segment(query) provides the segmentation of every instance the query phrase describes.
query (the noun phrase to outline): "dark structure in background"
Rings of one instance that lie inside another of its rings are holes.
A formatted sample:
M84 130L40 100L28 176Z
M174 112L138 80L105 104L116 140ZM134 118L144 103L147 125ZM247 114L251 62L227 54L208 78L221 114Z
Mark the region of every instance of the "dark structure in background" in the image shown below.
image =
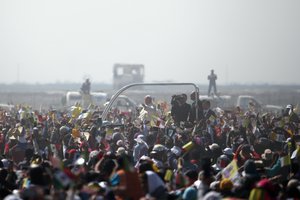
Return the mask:
M144 65L140 64L115 64L113 68L113 89L119 89L126 85L133 83L143 83L144 81Z

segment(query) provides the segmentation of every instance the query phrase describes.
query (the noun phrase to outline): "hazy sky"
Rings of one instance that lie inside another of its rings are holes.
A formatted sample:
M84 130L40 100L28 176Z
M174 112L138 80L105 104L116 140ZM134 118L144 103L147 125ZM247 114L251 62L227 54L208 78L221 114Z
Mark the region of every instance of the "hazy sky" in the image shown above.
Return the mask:
M114 63L140 63L145 65L145 81L175 81L184 82L207 83L207 76L213 68L218 76L217 84L242 83L267 83L286 84L293 83L300 84L300 0L222 0L218 1L184 0L85 0L53 0L49 1L39 0L18 1L14 0L0 0L0 62L1 76L0 83L13 83L18 82L35 83L82 82L87 75L95 82L112 83L112 68Z

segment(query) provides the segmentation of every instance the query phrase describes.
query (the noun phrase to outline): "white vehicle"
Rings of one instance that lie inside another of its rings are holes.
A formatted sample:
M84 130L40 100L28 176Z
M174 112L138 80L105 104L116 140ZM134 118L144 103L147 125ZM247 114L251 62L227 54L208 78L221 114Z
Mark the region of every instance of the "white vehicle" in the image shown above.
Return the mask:
M113 110L115 108L119 110L119 111L124 113L129 112L133 112L131 113L136 114L136 110L138 106L136 102L132 99L125 95L119 95L112 105ZM109 101L108 101L103 105L106 106L109 104Z
M252 96L246 95L242 95L238 96L237 102L235 106L237 106L239 107L243 110L245 110L249 109L249 105L252 104L253 107L257 110L261 110L263 106L263 105L260 101L256 99Z
M243 110L245 111L249 109L249 105L252 104L256 111L261 112L268 112L279 113L281 112L283 108L282 106L274 105L266 105L261 102L253 96L249 95L240 95L234 98L230 96L226 95L221 95L223 96L199 96L200 101L201 100L209 100L211 103L211 107L213 108L220 107L221 109L228 110L232 110L237 107L239 107Z
M0 110L4 110L9 111L13 110L15 107L14 105L8 104L4 104L0 103Z
M66 106L72 106L78 103L82 105L86 105L85 104L83 97L80 92L74 91L70 91L66 93ZM103 105L106 101L107 97L107 93L101 92L91 92L91 103L98 106L102 107Z
M218 107L222 108L226 108L233 107L233 101L231 96L227 95L216 96L216 95L209 96L205 95L200 95L199 98L201 100L209 100L211 104L211 107L214 108Z
M264 104L254 97L253 96L245 95L242 95L238 96L236 107L237 106L239 106L242 110L246 110L248 109L250 104L255 108L255 110L262 112L271 112L275 114L279 114L282 112L283 108L283 107L278 105L274 105Z

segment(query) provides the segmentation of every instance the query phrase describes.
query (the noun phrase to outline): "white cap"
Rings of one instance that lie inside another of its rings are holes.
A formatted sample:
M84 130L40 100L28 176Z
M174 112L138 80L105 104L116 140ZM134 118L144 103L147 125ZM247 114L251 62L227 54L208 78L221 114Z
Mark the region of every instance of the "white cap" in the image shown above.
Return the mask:
M224 149L223 152L225 155L233 155L233 152L231 148L228 147Z
M138 135L136 139L133 139L138 143L143 143L144 141L144 135Z
M290 104L285 107L288 109L292 109L294 107Z
M8 168L8 165L9 163L7 159L2 159L1 161L3 164L3 168L6 169Z

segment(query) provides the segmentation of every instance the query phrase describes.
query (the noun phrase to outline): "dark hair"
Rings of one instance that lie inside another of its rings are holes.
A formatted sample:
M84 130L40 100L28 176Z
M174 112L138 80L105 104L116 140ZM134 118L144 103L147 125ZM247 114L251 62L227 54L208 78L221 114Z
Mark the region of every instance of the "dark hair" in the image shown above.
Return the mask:
M29 160L33 157L34 153L34 150L30 148L27 148L25 151L25 156L27 160Z
M184 98L183 97L182 95L173 95L171 99L171 105L174 106L178 106L179 102L182 102L180 101Z
M142 173L146 171L150 171L149 170L153 171L152 163L146 160L147 161L141 161L139 167L139 172Z
M108 158L109 159L105 159L102 164L103 165L100 165L98 169L100 172L101 173L105 173L109 174L112 173L112 172L114 169L116 165L116 164L113 160Z
M195 170L189 170L185 172L185 176L186 176L191 179L193 180L197 180L198 178L198 172Z
M44 170L41 166L37 166L39 167L34 167L30 168L29 172L29 176L32 184L43 186L45 185Z

